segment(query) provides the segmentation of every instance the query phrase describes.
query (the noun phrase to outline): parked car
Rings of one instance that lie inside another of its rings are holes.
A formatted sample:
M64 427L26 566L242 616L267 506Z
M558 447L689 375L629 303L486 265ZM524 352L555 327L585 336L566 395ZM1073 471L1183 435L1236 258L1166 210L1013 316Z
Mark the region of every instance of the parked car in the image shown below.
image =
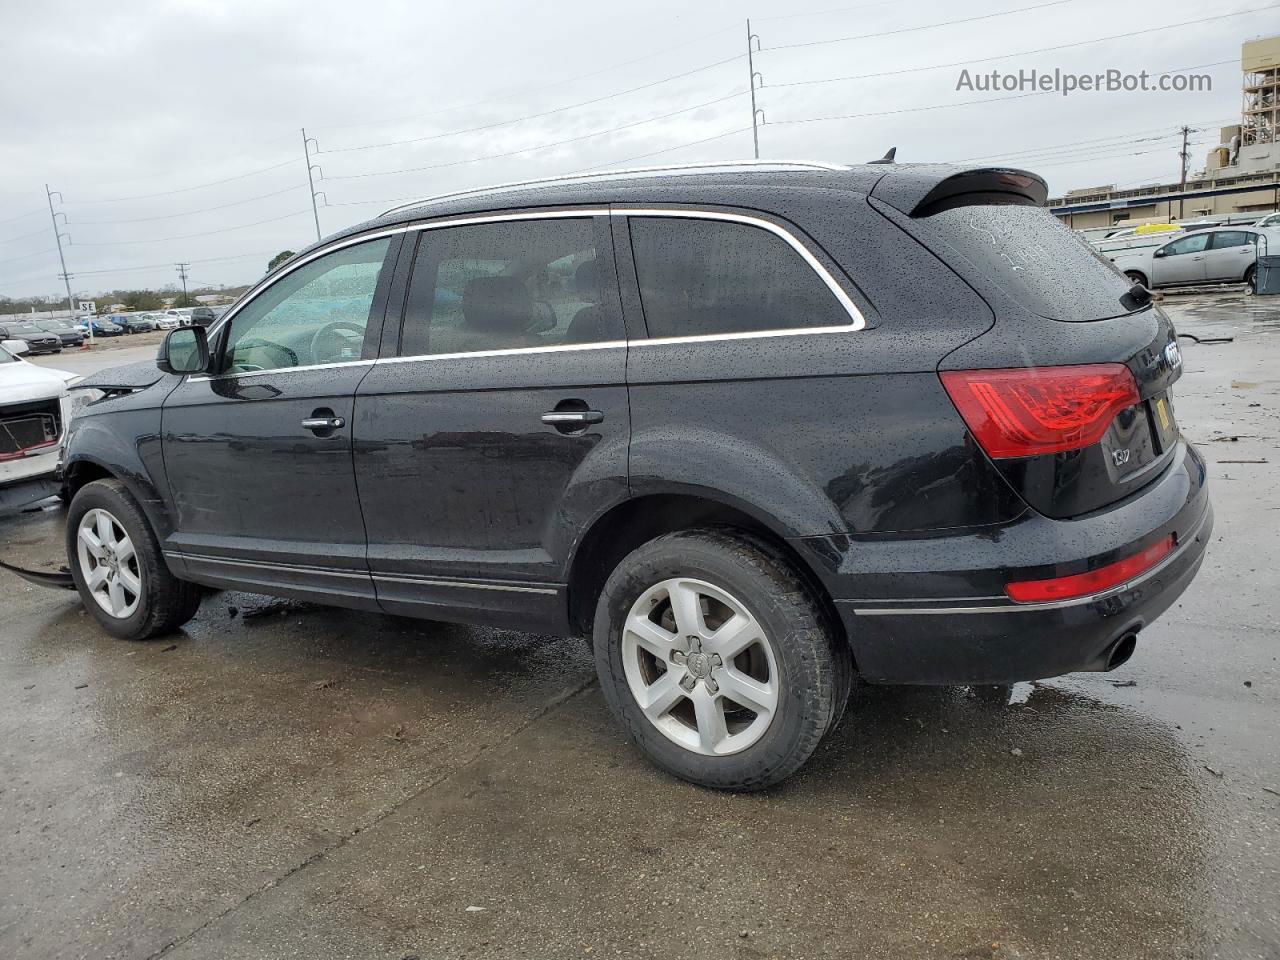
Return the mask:
M153 637L191 618L207 585L388 613L591 637L603 694L631 737L664 770L713 788L760 789L795 772L842 716L855 674L868 683L995 684L1119 666L1133 654L1139 633L1174 602L1198 571L1213 526L1203 459L1178 431L1169 391L1183 369L1174 330L1162 310L1045 210L1046 183L1032 173L978 167L736 164L671 171L616 173L476 191L406 205L320 243L263 279L215 327L171 330L155 363L86 382L113 391L74 422L66 450L69 566L86 608L112 635Z
M158 327L156 321L150 314L133 314L112 315L111 319L123 328L126 333L132 334L155 331Z
M79 347L86 338L86 334L73 325L65 321L49 320L32 322L36 327L59 338L63 347Z
M164 329L162 330L174 329L182 325L180 321L176 318L164 313L151 313L146 315L149 318L155 323L154 329Z
M31 364L20 358L26 350L25 340L6 340L0 347L0 510L9 511L58 493L60 486L55 477L59 456L58 445L76 406L66 388L80 379L77 375Z
M196 307L191 310L189 319L191 324L207 327L213 323L218 317L212 307Z
M1253 226L1260 228L1280 228L1280 212L1276 212L1263 217L1256 221Z
M36 323L30 321L6 322L0 326L0 340L25 341L30 354L57 353L62 351L62 341L57 335L41 329Z
M116 323L109 318L110 317L95 317L89 319L89 325L91 328L94 336L106 336L106 337L123 335L126 331L122 326Z
M1131 249L1104 254L1131 280L1151 289L1162 287L1211 283L1244 283L1252 287L1256 276L1256 263L1260 238L1266 236L1269 241L1269 249L1280 249L1280 231L1235 226L1197 230L1152 248Z

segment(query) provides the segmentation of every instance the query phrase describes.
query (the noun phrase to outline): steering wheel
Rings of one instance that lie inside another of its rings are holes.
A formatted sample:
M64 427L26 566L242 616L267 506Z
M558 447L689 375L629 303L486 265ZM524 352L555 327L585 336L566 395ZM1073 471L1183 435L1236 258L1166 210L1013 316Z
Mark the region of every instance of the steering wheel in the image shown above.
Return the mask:
M334 320L316 330L311 340L310 348L312 361L316 363L326 363L348 358L343 357L343 349L349 346L351 338L362 344L365 334L365 327L349 320ZM324 342L326 338L332 338L334 347L332 351L322 351L323 347L328 346ZM349 331L354 337L339 336Z
M299 358L296 352L287 346L271 341L259 338L251 338L237 342L234 348L237 352L241 350L264 349L275 351L289 359L288 363L280 364L281 367L294 366L299 366ZM261 365L238 363L234 364L244 372L264 369Z

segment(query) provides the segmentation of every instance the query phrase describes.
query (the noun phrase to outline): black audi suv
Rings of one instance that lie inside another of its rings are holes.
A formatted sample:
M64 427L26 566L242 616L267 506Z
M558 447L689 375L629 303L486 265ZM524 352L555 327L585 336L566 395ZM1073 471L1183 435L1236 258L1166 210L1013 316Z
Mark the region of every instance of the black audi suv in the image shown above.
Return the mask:
M855 683L994 684L1117 667L1197 573L1213 525L1202 459L1177 430L1170 389L1182 371L1175 333L1162 310L1045 210L1045 182L1024 170L925 165L736 164L613 173L476 190L407 204L319 243L275 269L211 327L171 331L154 367L118 368L85 381L105 393L71 423L64 454L70 566L86 607L111 634L140 640L191 619L205 587L233 588L392 614L591 637L603 693L631 736L665 770L713 788L760 789L796 771L840 717Z

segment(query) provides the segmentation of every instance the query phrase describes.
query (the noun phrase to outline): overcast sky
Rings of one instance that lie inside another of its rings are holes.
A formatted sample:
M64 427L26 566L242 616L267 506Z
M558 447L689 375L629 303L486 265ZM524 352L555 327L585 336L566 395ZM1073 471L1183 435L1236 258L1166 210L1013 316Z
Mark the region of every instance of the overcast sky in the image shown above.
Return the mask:
M764 158L867 161L896 144L900 161L1000 160L1042 173L1055 194L1074 187L1176 180L1176 129L1185 123L1205 129L1193 135L1193 170L1220 127L1240 116L1240 41L1274 30L1280 5L1270 0L1207 4L1183 0L1060 0L840 4L838 0L689 0L493 2L127 0L10 2L1 3L0 296L61 292L44 184L61 193L71 244L65 248L76 294L174 282L174 262L189 260L194 283L240 283L258 277L272 254L315 241L300 128L317 139L321 231L326 234L375 215L396 199L608 165L642 165L751 157L745 17L761 37L761 153ZM1003 57L969 69L1160 72L1211 64L1212 92L1036 94L956 90L962 60ZM1033 51L1242 10L1260 11L1185 27L1039 53Z

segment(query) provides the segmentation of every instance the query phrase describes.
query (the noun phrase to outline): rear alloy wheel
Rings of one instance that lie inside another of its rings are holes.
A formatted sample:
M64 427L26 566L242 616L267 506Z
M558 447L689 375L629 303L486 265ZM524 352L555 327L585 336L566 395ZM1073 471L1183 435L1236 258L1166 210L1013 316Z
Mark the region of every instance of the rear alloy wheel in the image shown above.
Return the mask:
M712 584L696 579L674 578L657 583L636 599L623 627L622 648L624 669L631 693L649 721L666 737L691 752L712 756L729 755L750 747L766 733L779 703L778 670L773 648L763 628L741 601Z
M833 628L816 593L772 545L734 530L698 529L665 535L645 544L624 558L608 579L597 606L593 638L597 668L605 698L637 744L654 762L676 776L707 787L742 790L762 789L785 779L805 762L843 712L852 680L852 663L847 643Z
M1246 272L1243 279L1246 287L1251 294L1257 294L1256 279L1256 266L1251 266Z

